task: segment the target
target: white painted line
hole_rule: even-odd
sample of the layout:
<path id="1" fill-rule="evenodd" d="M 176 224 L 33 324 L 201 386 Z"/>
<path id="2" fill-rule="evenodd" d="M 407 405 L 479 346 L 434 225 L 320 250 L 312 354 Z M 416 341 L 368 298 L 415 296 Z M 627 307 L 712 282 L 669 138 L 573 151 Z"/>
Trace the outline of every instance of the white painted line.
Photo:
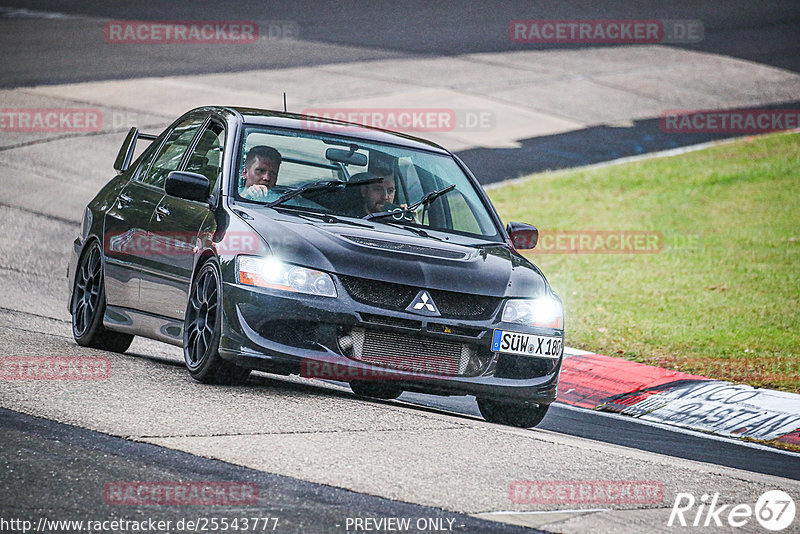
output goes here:
<path id="1" fill-rule="evenodd" d="M 577 517 L 592 515 L 599 512 L 608 512 L 612 509 L 586 509 L 584 510 L 557 510 L 535 511 L 502 511 L 471 514 L 474 517 L 485 520 L 501 523 L 531 528 L 542 529 L 551 525 L 556 525 L 562 522 L 571 520 Z"/>
<path id="2" fill-rule="evenodd" d="M 19 8 L 0 6 L 0 18 L 28 18 L 58 19 L 75 18 L 66 14 L 55 12 L 51 12 L 23 9 L 25 8 Z"/>
<path id="3" fill-rule="evenodd" d="M 554 510 L 532 511 L 503 511 L 481 512 L 482 513 L 472 514 L 476 516 L 501 515 L 528 515 L 543 514 L 566 513 L 585 513 L 606 512 L 614 510 L 612 509 L 568 509 L 564 510 L 556 509 Z"/>
<path id="4" fill-rule="evenodd" d="M 598 353 L 583 350 L 570 347 L 564 347 L 564 354 L 567 356 L 573 356 L 592 355 Z"/>

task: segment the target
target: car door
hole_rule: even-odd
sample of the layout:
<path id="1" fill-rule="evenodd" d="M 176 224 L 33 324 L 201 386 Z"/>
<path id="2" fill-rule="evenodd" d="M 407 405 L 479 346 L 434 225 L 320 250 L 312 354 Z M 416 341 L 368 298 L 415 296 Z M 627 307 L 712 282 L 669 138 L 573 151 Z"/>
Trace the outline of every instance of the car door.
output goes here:
<path id="1" fill-rule="evenodd" d="M 106 283 L 107 301 L 109 305 L 141 310 L 141 278 L 150 265 L 153 246 L 149 233 L 149 225 L 156 207 L 164 195 L 163 185 L 167 174 L 178 167 L 186 149 L 206 118 L 204 114 L 191 116 L 180 122 L 164 137 L 161 143 L 135 172 L 129 183 L 122 189 L 113 206 L 106 214 L 104 236 L 106 252 Z"/>
<path id="2" fill-rule="evenodd" d="M 187 200 L 165 194 L 159 201 L 150 224 L 151 240 L 161 252 L 151 255 L 152 271 L 142 278 L 141 301 L 148 311 L 161 316 L 182 320 L 185 312 L 194 264 L 194 255 L 198 234 L 205 220 L 213 215 L 208 203 Z M 223 122 L 211 118 L 204 126 L 194 142 L 188 157 L 184 160 L 181 170 L 202 174 L 209 179 L 211 192 L 218 186 L 222 165 L 226 132 Z"/>
<path id="3" fill-rule="evenodd" d="M 105 256 L 104 280 L 107 305 L 116 307 L 133 308 L 138 307 L 140 283 L 139 252 L 144 242 L 146 226 L 155 207 L 162 194 L 149 188 L 142 187 L 139 177 L 148 169 L 171 129 L 163 133 L 143 153 L 131 170 L 131 179 L 120 191 L 106 212 L 103 223 L 103 245 Z"/>

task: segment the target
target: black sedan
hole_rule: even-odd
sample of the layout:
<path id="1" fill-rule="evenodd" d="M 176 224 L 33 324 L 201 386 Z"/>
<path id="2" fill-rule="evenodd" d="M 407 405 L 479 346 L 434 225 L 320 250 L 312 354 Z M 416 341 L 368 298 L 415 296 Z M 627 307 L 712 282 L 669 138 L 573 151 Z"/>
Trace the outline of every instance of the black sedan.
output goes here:
<path id="1" fill-rule="evenodd" d="M 459 158 L 436 144 L 410 136 L 332 120 L 255 109 L 204 107 L 187 112 L 158 136 L 130 130 L 113 165 L 117 173 L 87 206 L 68 268 L 73 334 L 80 345 L 123 352 L 136 334 L 183 347 L 188 372 L 201 383 L 234 384 L 245 382 L 251 370 L 346 381 L 358 395 L 392 399 L 407 391 L 444 395 L 475 395 L 482 415 L 489 421 L 526 427 L 538 425 L 555 398 L 563 350 L 563 307 L 539 269 L 517 251 L 536 246 L 537 229 L 519 222 L 504 226 L 480 185 Z M 139 140 L 150 141 L 144 150 L 136 150 Z"/>

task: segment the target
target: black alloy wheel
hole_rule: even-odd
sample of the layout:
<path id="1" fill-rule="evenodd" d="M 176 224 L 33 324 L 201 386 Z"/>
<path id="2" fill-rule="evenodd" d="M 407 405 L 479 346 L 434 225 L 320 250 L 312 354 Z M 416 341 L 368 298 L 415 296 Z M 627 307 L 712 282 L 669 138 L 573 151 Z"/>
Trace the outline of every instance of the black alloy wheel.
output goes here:
<path id="1" fill-rule="evenodd" d="M 103 318 L 106 306 L 103 267 L 100 245 L 93 241 L 84 252 L 78 265 L 72 294 L 71 309 L 73 337 L 79 345 L 115 352 L 124 352 L 130 345 L 134 337 L 133 335 L 109 331 L 103 326 Z"/>
<path id="2" fill-rule="evenodd" d="M 203 383 L 233 385 L 244 383 L 251 371 L 222 359 L 218 352 L 221 333 L 222 307 L 220 271 L 216 261 L 212 259 L 202 265 L 191 285 L 184 324 L 184 356 L 187 368 L 192 378 Z"/>

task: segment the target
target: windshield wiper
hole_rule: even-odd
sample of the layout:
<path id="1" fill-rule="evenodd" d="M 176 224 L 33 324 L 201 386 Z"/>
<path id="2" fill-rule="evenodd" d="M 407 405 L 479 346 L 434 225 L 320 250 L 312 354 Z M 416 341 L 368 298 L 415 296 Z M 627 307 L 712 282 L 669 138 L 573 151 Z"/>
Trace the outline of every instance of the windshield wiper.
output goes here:
<path id="1" fill-rule="evenodd" d="M 430 192 L 425 195 L 418 201 L 404 208 L 398 208 L 393 211 L 386 211 L 368 214 L 363 218 L 367 220 L 400 214 L 404 214 L 413 213 L 418 207 L 427 205 L 437 198 L 447 193 L 455 188 L 456 184 L 452 184 L 439 190 Z"/>
<path id="2" fill-rule="evenodd" d="M 384 223 L 386 224 L 409 231 L 421 237 L 435 240 L 439 241 L 443 241 L 443 239 L 432 235 L 427 232 L 421 228 L 409 224 L 405 224 L 401 221 L 389 221 Z"/>
<path id="3" fill-rule="evenodd" d="M 481 243 L 469 244 L 464 244 L 464 246 L 475 248 L 484 248 L 503 247 L 507 247 L 509 243 L 505 242 L 479 242 Z"/>
<path id="4" fill-rule="evenodd" d="M 334 189 L 342 187 L 360 186 L 378 182 L 383 180 L 382 176 L 375 178 L 348 182 L 338 179 L 326 180 L 308 183 L 296 188 L 289 190 L 276 200 L 265 205 L 268 207 L 274 207 L 304 193 L 322 191 Z"/>
<path id="5" fill-rule="evenodd" d="M 324 222 L 330 224 L 346 224 L 363 228 L 371 228 L 371 226 L 367 224 L 361 223 L 351 220 L 345 218 L 341 218 L 329 213 L 321 213 L 316 211 L 312 211 L 295 206 L 286 206 L 285 208 L 290 208 L 292 213 L 297 216 L 308 220 L 312 220 L 312 216 L 314 218 L 320 219 Z"/>

